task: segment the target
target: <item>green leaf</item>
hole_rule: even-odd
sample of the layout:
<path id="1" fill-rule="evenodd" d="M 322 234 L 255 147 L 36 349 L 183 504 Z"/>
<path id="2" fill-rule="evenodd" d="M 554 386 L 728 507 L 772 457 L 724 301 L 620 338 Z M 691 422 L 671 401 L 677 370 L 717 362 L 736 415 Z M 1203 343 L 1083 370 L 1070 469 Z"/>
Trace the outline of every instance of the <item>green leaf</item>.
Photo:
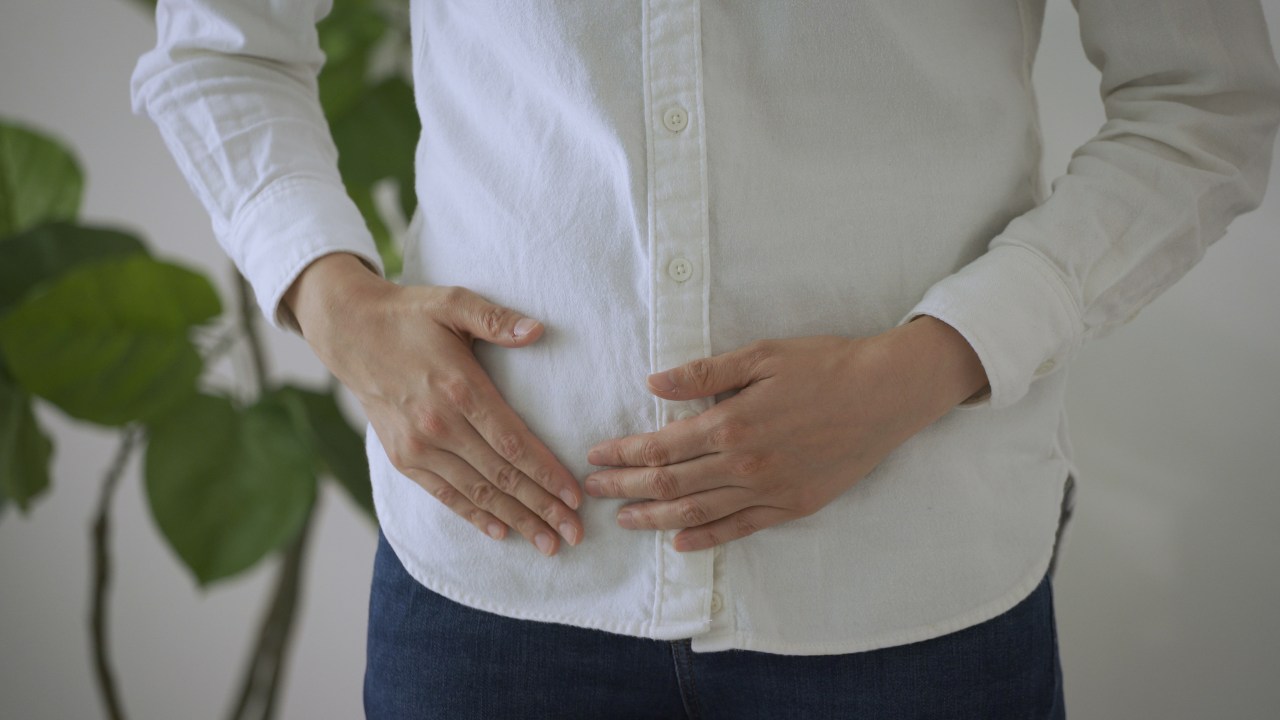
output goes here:
<path id="1" fill-rule="evenodd" d="M 0 240 L 44 222 L 74 219 L 79 208 L 83 187 L 83 176 L 74 157 L 52 138 L 9 122 L 0 122 Z"/>
<path id="2" fill-rule="evenodd" d="M 391 177 L 413 186 L 414 158 L 420 127 L 411 87 L 401 78 L 393 76 L 368 89 L 348 111 L 330 119 L 334 139 L 339 151 L 339 168 L 345 182 L 367 187 L 384 178 Z"/>
<path id="3" fill-rule="evenodd" d="M 288 385 L 277 393 L 282 399 L 293 407 L 300 427 L 309 434 L 317 458 L 318 472 L 332 476 L 371 518 L 375 518 L 368 464 L 363 438 L 345 418 L 332 392 L 316 392 Z"/>
<path id="4" fill-rule="evenodd" d="M 53 446 L 50 440 L 41 430 L 34 415 L 30 395 L 0 372 L 0 511 L 6 499 L 12 499 L 24 513 L 29 509 L 32 500 L 47 490 L 49 485 L 48 468 Z"/>
<path id="5" fill-rule="evenodd" d="M 188 336 L 190 328 L 220 314 L 220 304 L 215 291 L 203 275 L 140 255 L 74 268 L 46 289 L 31 296 L 0 321 L 0 351 L 17 382 L 27 390 L 46 399 L 74 417 L 105 425 L 122 425 L 132 421 L 154 417 L 193 392 L 203 363 Z"/>
<path id="6" fill-rule="evenodd" d="M 370 0 L 346 0 L 334 3 L 331 13 L 317 26 L 318 41 L 325 56 L 325 64 L 318 78 L 320 102 L 326 116 L 331 118 L 345 112 L 358 102 L 367 85 L 370 56 L 388 29 L 387 21 Z"/>
<path id="7" fill-rule="evenodd" d="M 402 79 L 393 77 L 367 89 L 347 111 L 330 118 L 330 124 L 335 144 L 339 152 L 339 169 L 348 193 L 362 213 L 373 235 L 389 275 L 396 276 L 401 266 L 400 250 L 391 243 L 390 235 L 373 202 L 373 186 L 388 177 L 397 183 L 399 200 L 406 218 L 411 216 L 414 208 L 414 160 L 420 125 L 415 107 L 412 88 Z"/>
<path id="8" fill-rule="evenodd" d="M 296 429 L 287 406 L 272 397 L 239 411 L 226 399 L 198 394 L 159 421 L 149 425 L 149 441 L 144 464 L 145 483 L 152 514 L 163 535 L 202 586 L 246 570 L 297 534 L 314 500 L 316 486 L 310 443 Z"/>
<path id="9" fill-rule="evenodd" d="M 34 288 L 59 276 L 74 267 L 110 258 L 147 253 L 144 245 L 135 237 L 110 229 L 78 226 L 68 223 L 57 222 L 32 228 L 0 244 L 0 314 L 15 304 Z"/>

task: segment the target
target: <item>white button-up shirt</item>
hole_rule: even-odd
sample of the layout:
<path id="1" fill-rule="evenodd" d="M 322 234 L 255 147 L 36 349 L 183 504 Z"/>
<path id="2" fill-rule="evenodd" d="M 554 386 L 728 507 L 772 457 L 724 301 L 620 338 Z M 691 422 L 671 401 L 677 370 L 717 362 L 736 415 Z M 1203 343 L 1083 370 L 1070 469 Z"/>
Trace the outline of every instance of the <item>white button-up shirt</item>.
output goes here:
<path id="1" fill-rule="evenodd" d="M 419 582 L 463 604 L 500 614 L 660 639 L 692 637 L 695 652 L 741 648 L 788 654 L 844 653 L 922 640 L 976 624 L 1011 608 L 1039 582 L 1051 560 L 1071 458 L 1063 406 L 1065 368 L 1083 343 L 1123 323 L 1194 265 L 1235 216 L 1261 203 L 1280 114 L 1280 78 L 1257 0 L 1076 0 L 1085 54 L 1100 70 L 1107 121 L 1047 190 L 1041 174 L 1041 138 L 1031 78 L 1045 0 L 802 2 L 412 0 L 414 92 L 423 128 L 415 162 L 420 215 L 406 246 L 403 283 L 461 285 L 545 323 L 545 336 L 520 350 L 477 343 L 476 356 L 525 422 L 580 480 L 590 471 L 585 451 L 600 440 L 648 431 L 707 409 L 714 400 L 666 401 L 645 390 L 645 375 L 764 338 L 877 334 L 925 313 L 954 326 L 974 347 L 990 379 L 990 395 L 958 407 L 908 441 L 821 511 L 710 550 L 677 553 L 670 532 L 623 530 L 613 519 L 623 500 L 585 500 L 585 541 L 548 559 L 520 540 L 491 542 L 393 467 L 372 430 L 367 437 L 378 518 L 399 559 Z M 158 47 L 141 58 L 132 82 L 136 109 L 154 118 L 188 180 L 211 214 L 216 234 L 276 323 L 281 295 L 306 264 L 327 252 L 350 251 L 381 267 L 370 236 L 341 183 L 313 79 L 322 62 L 313 25 L 329 8 L 327 0 L 161 0 Z"/>

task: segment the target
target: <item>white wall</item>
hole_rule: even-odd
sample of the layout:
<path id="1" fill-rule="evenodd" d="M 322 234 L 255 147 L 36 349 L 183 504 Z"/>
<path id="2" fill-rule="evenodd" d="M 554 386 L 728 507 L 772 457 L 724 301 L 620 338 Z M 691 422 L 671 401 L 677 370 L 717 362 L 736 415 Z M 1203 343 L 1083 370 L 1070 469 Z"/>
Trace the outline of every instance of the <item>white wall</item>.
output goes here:
<path id="1" fill-rule="evenodd" d="M 1198 267 L 1117 334 L 1092 344 L 1073 367 L 1069 408 L 1082 480 L 1076 518 L 1056 585 L 1069 711 L 1074 718 L 1274 717 L 1274 687 L 1280 671 L 1280 525 L 1271 518 L 1280 506 L 1280 250 L 1279 166 L 1264 207 L 1238 220 Z M 152 22 L 123 0 L 6 0 L 0 11 L 0 113 L 53 131 L 75 145 L 88 171 L 85 217 L 137 229 L 164 254 L 221 274 L 225 292 L 226 261 L 153 127 L 128 111 L 128 78 L 135 60 L 152 42 Z M 0 716 L 8 719 L 100 717 L 86 645 L 89 524 L 112 436 L 42 411 L 56 437 L 55 488 L 26 519 L 9 509 L 0 523 Z M 116 501 L 117 576 L 112 613 L 113 638 L 127 709 L 137 718 L 198 718 L 223 716 L 271 578 L 269 567 L 201 595 L 159 538 L 145 506 L 135 462 Z M 284 718 L 359 717 L 367 588 L 376 535 L 342 495 L 325 493 L 308 570 L 302 619 L 283 705 Z M 1051 0 L 1036 77 L 1042 103 L 1048 177 L 1061 174 L 1072 149 L 1089 138 L 1103 121 L 1096 71 L 1084 60 L 1068 0 Z M 300 341 L 276 333 L 270 342 L 280 373 L 318 379 L 321 369 Z M 1263 0 L 1279 46 L 1280 0 Z"/>

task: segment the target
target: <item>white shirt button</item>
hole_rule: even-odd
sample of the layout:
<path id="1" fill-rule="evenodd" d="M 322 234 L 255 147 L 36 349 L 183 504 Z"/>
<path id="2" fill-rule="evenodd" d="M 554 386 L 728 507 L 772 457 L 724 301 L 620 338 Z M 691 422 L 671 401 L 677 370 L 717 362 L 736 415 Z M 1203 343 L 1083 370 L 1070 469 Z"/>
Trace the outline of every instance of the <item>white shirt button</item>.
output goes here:
<path id="1" fill-rule="evenodd" d="M 711 598 L 711 610 L 712 614 L 719 614 L 723 609 L 723 600 L 721 594 L 713 591 Z"/>
<path id="2" fill-rule="evenodd" d="M 681 107 L 677 106 L 668 109 L 665 113 L 663 119 L 664 126 L 673 133 L 679 133 L 687 127 L 688 121 L 688 113 Z"/>
<path id="3" fill-rule="evenodd" d="M 682 257 L 678 257 L 671 261 L 668 267 L 668 272 L 671 278 L 678 282 L 683 282 L 687 280 L 692 276 L 693 270 L 693 266 L 690 261 Z"/>
<path id="4" fill-rule="evenodd" d="M 1036 370 L 1035 373 L 1038 376 L 1046 374 L 1053 370 L 1056 365 L 1055 361 L 1051 359 L 1044 361 Z"/>
<path id="5" fill-rule="evenodd" d="M 677 420 L 685 420 L 690 419 L 697 416 L 699 413 L 688 409 L 680 410 L 676 417 Z"/>

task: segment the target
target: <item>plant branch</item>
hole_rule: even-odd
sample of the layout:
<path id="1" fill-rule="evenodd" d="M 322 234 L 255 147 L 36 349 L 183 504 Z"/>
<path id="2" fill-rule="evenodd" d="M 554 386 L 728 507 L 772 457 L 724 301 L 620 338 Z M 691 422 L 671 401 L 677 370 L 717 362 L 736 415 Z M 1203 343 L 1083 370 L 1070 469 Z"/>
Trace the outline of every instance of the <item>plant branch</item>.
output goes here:
<path id="1" fill-rule="evenodd" d="M 90 617 L 91 637 L 96 682 L 109 718 L 113 720 L 123 720 L 125 716 L 114 671 L 110 662 L 107 632 L 108 594 L 111 581 L 110 534 L 110 511 L 111 503 L 129 458 L 142 432 L 138 427 L 125 428 L 122 439 L 103 480 L 94 522 L 91 533 L 93 588 Z"/>
<path id="2" fill-rule="evenodd" d="M 238 329 L 232 329 L 219 336 L 204 352 L 204 361 L 207 366 L 220 359 L 233 348 L 236 342 L 240 339 L 241 331 Z"/>
<path id="3" fill-rule="evenodd" d="M 237 271 L 235 274 L 239 298 L 240 321 L 250 354 L 254 376 L 252 380 L 256 393 L 260 395 L 265 389 L 267 378 L 265 355 L 261 338 L 257 331 L 258 308 L 251 288 L 244 276 Z"/>
<path id="4" fill-rule="evenodd" d="M 292 634 L 302 579 L 302 572 L 309 536 L 309 532 L 315 512 L 314 504 L 310 509 L 297 535 L 287 547 L 279 571 L 271 603 L 259 629 L 258 639 L 242 681 L 236 705 L 230 717 L 234 720 L 265 719 L 273 717 L 276 709 L 279 688 L 285 673 L 288 647 Z"/>

